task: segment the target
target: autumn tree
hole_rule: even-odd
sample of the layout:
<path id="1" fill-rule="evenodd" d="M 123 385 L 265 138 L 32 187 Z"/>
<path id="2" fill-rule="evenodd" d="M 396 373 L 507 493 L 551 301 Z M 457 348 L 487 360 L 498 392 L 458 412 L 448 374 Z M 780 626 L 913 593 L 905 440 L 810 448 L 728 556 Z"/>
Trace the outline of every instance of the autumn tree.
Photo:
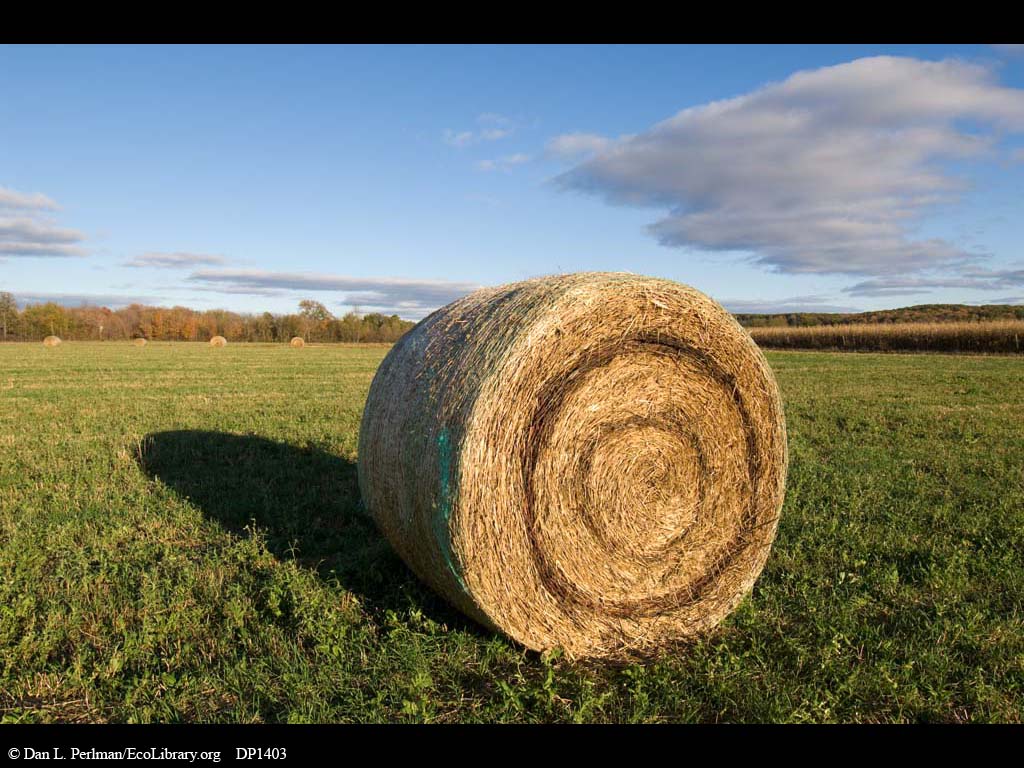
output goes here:
<path id="1" fill-rule="evenodd" d="M 300 304 L 299 313 L 278 315 L 267 312 L 260 314 L 242 314 L 220 309 L 200 311 L 178 305 L 170 308 L 134 304 L 118 309 L 86 305 L 72 308 L 65 308 L 54 303 L 28 305 L 20 314 L 11 295 L 0 293 L 0 338 L 40 339 L 53 333 L 67 340 L 124 340 L 139 337 L 162 341 L 206 340 L 216 335 L 223 335 L 235 341 L 285 341 L 295 336 L 302 336 L 322 342 L 394 342 L 414 325 L 400 318 L 396 315 L 386 316 L 374 312 L 361 317 L 356 310 L 337 318 L 320 302 L 305 300 Z"/>
<path id="2" fill-rule="evenodd" d="M 13 295 L 8 292 L 0 292 L 0 327 L 2 327 L 2 340 L 6 342 L 9 328 L 13 331 L 15 324 L 18 319 L 18 309 Z"/>

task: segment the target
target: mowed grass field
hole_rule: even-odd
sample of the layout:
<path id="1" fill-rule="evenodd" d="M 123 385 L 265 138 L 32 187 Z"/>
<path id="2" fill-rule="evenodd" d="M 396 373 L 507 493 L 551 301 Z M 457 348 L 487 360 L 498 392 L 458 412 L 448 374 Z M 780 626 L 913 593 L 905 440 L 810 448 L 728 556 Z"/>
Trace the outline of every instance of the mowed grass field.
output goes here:
<path id="1" fill-rule="evenodd" d="M 5 721 L 1017 721 L 1024 711 L 1024 358 L 770 352 L 785 400 L 792 457 L 787 499 L 776 545 L 753 593 L 713 635 L 640 664 L 569 663 L 558 655 L 530 653 L 462 618 L 419 584 L 360 513 L 355 464 L 360 409 L 385 347 L 164 344 L 67 343 L 53 350 L 34 344 L 0 344 L 0 716 Z"/>

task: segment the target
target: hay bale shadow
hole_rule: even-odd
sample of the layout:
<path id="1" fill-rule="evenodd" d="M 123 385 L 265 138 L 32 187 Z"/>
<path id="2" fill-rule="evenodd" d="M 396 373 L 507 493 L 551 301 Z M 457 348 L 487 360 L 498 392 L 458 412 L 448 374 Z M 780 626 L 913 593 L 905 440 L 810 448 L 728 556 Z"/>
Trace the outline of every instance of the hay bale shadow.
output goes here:
<path id="1" fill-rule="evenodd" d="M 370 613 L 382 616 L 390 610 L 402 613 L 414 608 L 439 623 L 483 634 L 482 630 L 422 585 L 381 536 L 371 519 L 361 511 L 356 463 L 314 447 L 300 447 L 260 437 L 198 430 L 156 432 L 145 437 L 138 461 L 145 474 L 160 481 L 198 508 L 206 517 L 236 535 L 248 536 L 253 525 L 265 535 L 268 550 L 280 560 L 294 560 L 315 571 L 327 583 L 335 581 L 356 595 Z"/>

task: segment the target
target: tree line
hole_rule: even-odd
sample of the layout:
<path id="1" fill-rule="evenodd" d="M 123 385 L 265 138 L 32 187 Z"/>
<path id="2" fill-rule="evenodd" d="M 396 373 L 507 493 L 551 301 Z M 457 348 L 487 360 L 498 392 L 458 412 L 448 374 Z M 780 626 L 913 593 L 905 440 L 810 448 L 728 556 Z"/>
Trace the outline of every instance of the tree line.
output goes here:
<path id="1" fill-rule="evenodd" d="M 1024 320 L 1024 305 L 1004 305 L 927 304 L 887 310 L 880 310 L 855 313 L 816 313 L 812 312 L 777 314 L 735 314 L 736 319 L 745 327 L 800 327 L 863 324 L 982 322 L 1013 320 Z"/>
<path id="2" fill-rule="evenodd" d="M 354 310 L 336 318 L 322 303 L 311 300 L 300 301 L 298 313 L 278 315 L 267 312 L 260 314 L 237 313 L 220 309 L 200 311 L 180 306 L 168 308 L 134 304 L 115 310 L 97 306 L 65 307 L 52 302 L 29 304 L 20 310 L 12 294 L 0 291 L 0 341 L 37 341 L 53 334 L 65 340 L 127 340 L 139 338 L 156 341 L 206 341 L 219 334 L 231 341 L 286 342 L 297 335 L 313 343 L 340 342 L 394 342 L 415 325 L 394 315 L 387 316 L 379 313 L 360 314 Z"/>

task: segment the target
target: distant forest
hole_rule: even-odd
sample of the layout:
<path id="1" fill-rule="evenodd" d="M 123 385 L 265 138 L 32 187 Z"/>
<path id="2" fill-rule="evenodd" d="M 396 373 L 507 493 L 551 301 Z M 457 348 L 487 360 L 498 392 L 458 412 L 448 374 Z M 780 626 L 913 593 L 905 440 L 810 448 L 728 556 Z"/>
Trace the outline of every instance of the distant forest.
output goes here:
<path id="1" fill-rule="evenodd" d="M 1024 320 L 1024 305 L 993 305 L 975 306 L 959 304 L 927 304 L 895 309 L 853 313 L 735 314 L 736 319 L 746 327 L 818 326 L 825 325 L 894 323 L 912 323 L 975 322 L 1001 320 Z"/>
<path id="2" fill-rule="evenodd" d="M 278 342 L 299 336 L 312 343 L 339 342 L 394 342 L 416 324 L 393 315 L 348 313 L 336 318 L 323 304 L 312 300 L 302 300 L 295 314 L 243 314 L 220 309 L 200 311 L 178 306 L 168 308 L 133 304 L 117 310 L 96 306 L 64 307 L 53 302 L 30 304 L 19 310 L 12 293 L 0 292 L 0 341 L 36 341 L 52 334 L 66 340 L 127 340 L 135 338 L 163 341 L 206 341 L 219 334 L 231 341 Z M 798 327 L 848 324 L 974 322 L 1001 320 L 1024 320 L 1024 305 L 995 305 L 929 304 L 896 309 L 854 313 L 735 314 L 738 321 L 746 327 Z"/>
<path id="3" fill-rule="evenodd" d="M 116 310 L 98 306 L 64 307 L 53 302 L 30 304 L 20 311 L 12 294 L 0 292 L 0 341 L 36 341 L 53 334 L 65 340 L 127 340 L 137 338 L 160 341 L 206 341 L 219 334 L 230 341 L 281 342 L 299 336 L 310 342 L 394 342 L 415 324 L 393 315 L 348 313 L 336 318 L 319 302 L 303 299 L 296 314 L 242 314 L 219 309 L 199 311 L 179 306 L 168 308 L 135 304 Z"/>

